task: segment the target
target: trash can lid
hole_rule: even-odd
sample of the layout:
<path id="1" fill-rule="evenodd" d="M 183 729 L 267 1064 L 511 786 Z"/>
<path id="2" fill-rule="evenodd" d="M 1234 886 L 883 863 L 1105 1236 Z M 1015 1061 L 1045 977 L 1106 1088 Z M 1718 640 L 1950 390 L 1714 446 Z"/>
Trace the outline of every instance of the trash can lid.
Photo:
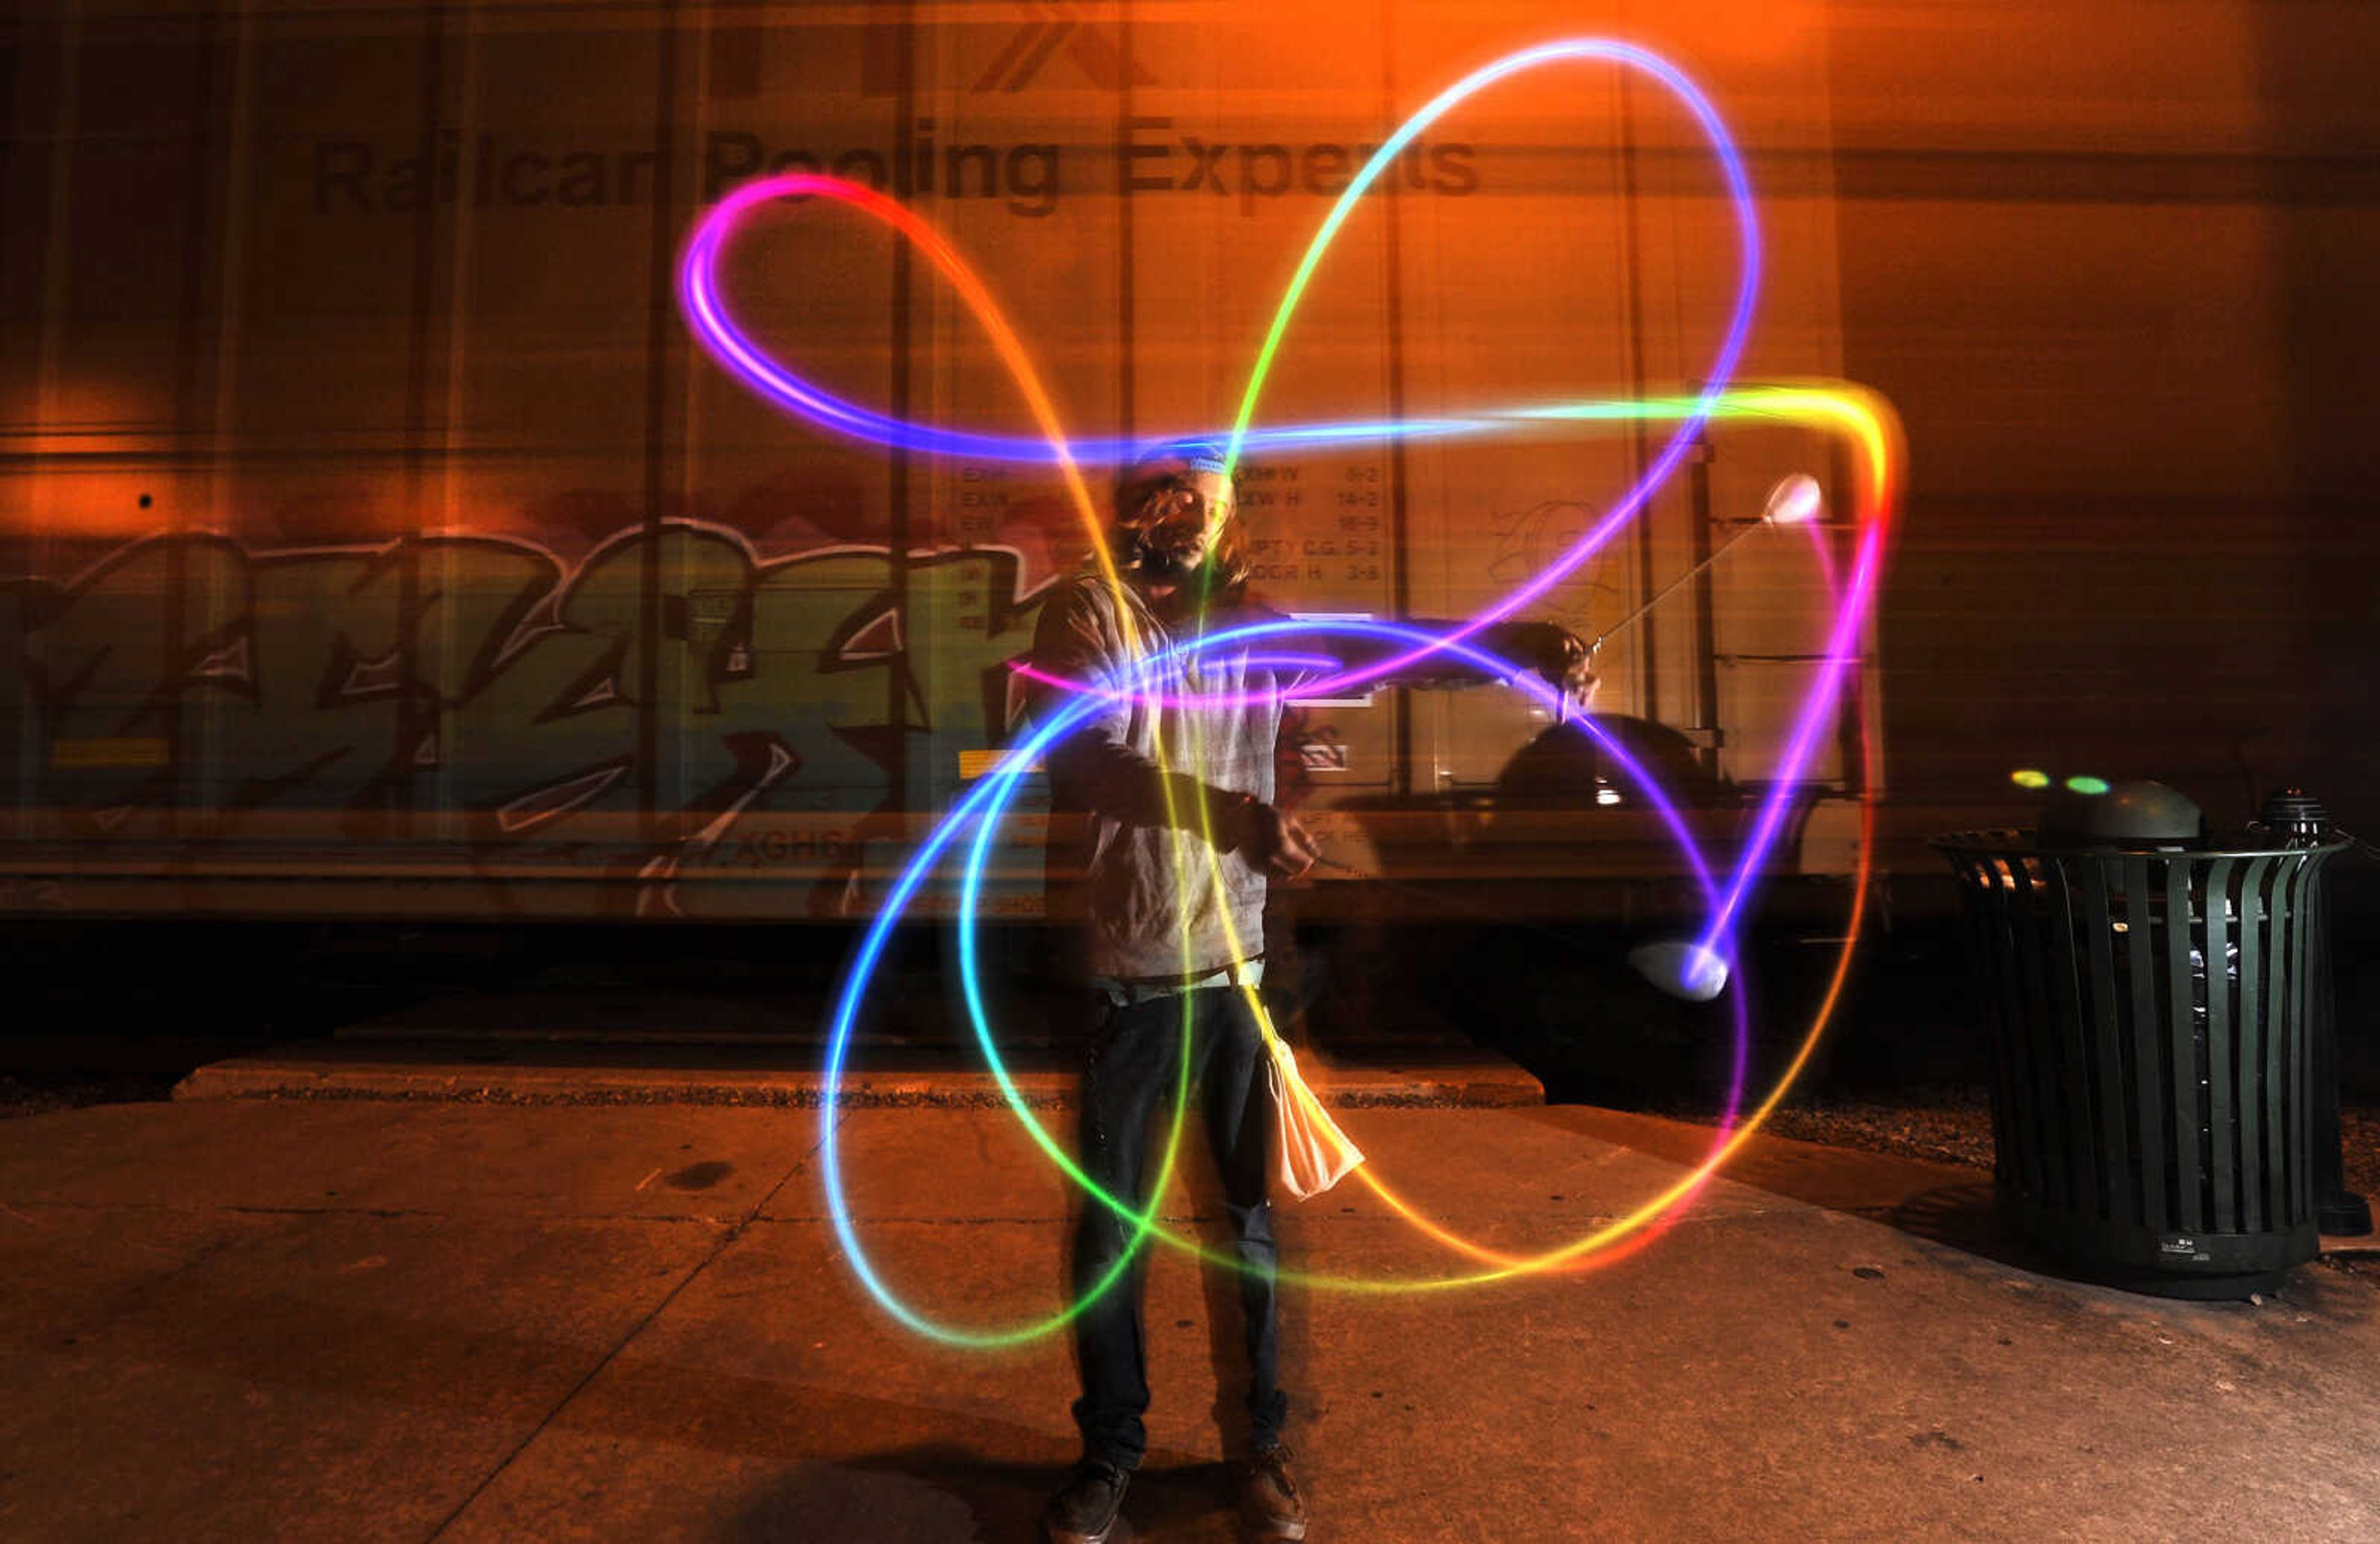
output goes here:
<path id="1" fill-rule="evenodd" d="M 2039 824 L 2039 837 L 2045 845 L 2189 846 L 2205 838 L 2206 820 L 2199 806 L 2176 789 L 2150 779 L 2117 783 L 2099 794 L 2085 794 L 2066 786 L 2056 789 L 2046 797 Z"/>

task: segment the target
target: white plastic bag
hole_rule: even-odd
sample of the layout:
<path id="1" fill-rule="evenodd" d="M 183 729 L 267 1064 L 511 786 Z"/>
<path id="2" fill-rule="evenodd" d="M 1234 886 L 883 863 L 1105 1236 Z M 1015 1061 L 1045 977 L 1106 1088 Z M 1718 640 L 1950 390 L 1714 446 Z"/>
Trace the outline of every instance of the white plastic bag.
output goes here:
<path id="1" fill-rule="evenodd" d="M 1291 1047 L 1276 1035 L 1266 1034 L 1270 1055 L 1267 1074 L 1275 1109 L 1277 1171 L 1284 1189 L 1300 1201 L 1327 1191 L 1366 1160 L 1363 1154 L 1338 1126 L 1300 1076 Z"/>

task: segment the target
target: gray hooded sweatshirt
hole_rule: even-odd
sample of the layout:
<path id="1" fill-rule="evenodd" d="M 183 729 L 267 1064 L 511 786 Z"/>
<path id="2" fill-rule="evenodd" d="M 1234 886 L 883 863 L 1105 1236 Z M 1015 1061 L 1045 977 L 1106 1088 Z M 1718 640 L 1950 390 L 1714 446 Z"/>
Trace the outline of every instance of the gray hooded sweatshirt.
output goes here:
<path id="1" fill-rule="evenodd" d="M 1275 746 L 1285 695 L 1306 677 L 1268 664 L 1236 643 L 1168 664 L 1138 681 L 1137 691 L 1231 698 L 1229 705 L 1192 710 L 1133 700 L 1104 705 L 1049 748 L 1052 813 L 1086 816 L 1080 890 L 1090 976 L 1120 983 L 1183 983 L 1212 976 L 1240 958 L 1261 957 L 1267 877 L 1259 868 L 1202 831 L 1201 802 L 1219 829 L 1244 795 L 1269 805 L 1275 796 Z M 1037 670 L 1120 691 L 1135 690 L 1135 660 L 1119 616 L 1117 597 L 1100 576 L 1085 575 L 1060 581 L 1041 610 L 1031 656 Z M 1191 636 L 1166 625 L 1127 577 L 1123 589 L 1142 658 L 1160 653 Z M 1277 614 L 1217 611 L 1203 621 L 1208 634 Z M 1065 706 L 1071 694 L 1045 687 L 1036 704 L 1043 718 Z"/>

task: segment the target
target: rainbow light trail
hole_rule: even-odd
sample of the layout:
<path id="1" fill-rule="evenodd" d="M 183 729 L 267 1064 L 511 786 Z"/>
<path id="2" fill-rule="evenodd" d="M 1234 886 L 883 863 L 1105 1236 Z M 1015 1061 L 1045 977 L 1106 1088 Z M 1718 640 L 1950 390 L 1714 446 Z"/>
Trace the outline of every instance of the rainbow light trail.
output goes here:
<path id="1" fill-rule="evenodd" d="M 1234 1258 L 1154 1225 L 1152 1210 L 1144 1213 L 1095 1185 L 1034 1115 L 1005 1065 L 981 997 L 975 907 L 992 836 L 1028 767 L 1102 705 L 1091 699 L 1077 699 L 1050 718 L 975 784 L 932 830 L 886 896 L 855 954 L 831 1018 L 821 1107 L 821 1170 L 839 1241 L 869 1291 L 901 1321 L 935 1338 L 973 1344 L 1009 1343 L 1054 1330 L 1097 1296 L 1115 1273 L 1056 1315 L 1026 1327 L 998 1331 L 959 1331 L 929 1319 L 906 1305 L 875 1271 L 844 1203 L 836 1119 L 837 1097 L 870 977 L 892 932 L 945 851 L 965 833 L 972 832 L 959 898 L 960 977 L 971 1024 L 1004 1098 L 1035 1141 L 1058 1167 L 1097 1201 L 1133 1222 L 1137 1232 L 1220 1264 L 1235 1265 Z M 1194 638 L 1142 663 L 1141 674 L 1153 674 L 1187 658 L 1253 638 L 1317 630 L 1411 638 L 1422 630 L 1393 623 L 1263 623 Z M 1715 887 L 1680 813 L 1622 748 L 1585 716 L 1570 722 L 1596 739 L 1633 777 L 1678 841 L 1707 897 Z M 1507 1269 L 1440 1280 L 1385 1283 L 1355 1278 L 1282 1270 L 1281 1279 L 1316 1286 L 1374 1291 L 1469 1284 L 1515 1273 Z M 1591 1239 L 1618 1236 L 1644 1225 L 1670 1203 L 1666 1200 L 1597 1232 Z M 1513 674 L 1516 666 L 1463 644 L 1455 646 L 1463 658 L 1492 674 Z M 1550 706 L 1557 695 L 1542 684 L 1519 675 L 1512 684 Z M 1554 1264 L 1583 1250 L 1577 1246 L 1531 1259 L 1522 1270 Z M 1738 1077 L 1749 1033 L 1740 998 L 1738 1003 Z M 1162 1174 L 1149 1185 L 1152 1198 L 1162 1196 Z M 1679 1193 L 1699 1188 L 1706 1169 Z"/>
<path id="2" fill-rule="evenodd" d="M 823 1170 L 836 1234 L 861 1281 L 895 1319 L 924 1334 L 962 1345 L 1005 1345 L 1058 1329 L 1120 1278 L 1148 1237 L 1227 1266 L 1236 1259 L 1155 1224 L 1187 1112 L 1188 1040 L 1168 1142 L 1144 1212 L 1098 1188 L 1033 1116 L 1002 1061 L 979 988 L 975 920 L 988 845 L 1025 772 L 1050 745 L 1103 706 L 1128 700 L 1193 711 L 1243 700 L 1232 696 L 1153 690 L 1160 674 L 1220 647 L 1287 634 L 1361 634 L 1411 647 L 1407 652 L 1298 687 L 1300 696 L 1355 688 L 1443 651 L 1552 704 L 1556 693 L 1464 640 L 1540 596 L 1609 541 L 1672 471 L 1706 420 L 1764 419 L 1845 433 L 1860 453 L 1854 518 L 1860 535 L 1848 585 L 1840 587 L 1822 542 L 1818 551 L 1837 614 L 1770 788 L 1722 894 L 1672 803 L 1587 716 L 1574 721 L 1632 775 L 1679 843 L 1711 909 L 1695 946 L 1729 961 L 1734 924 L 1757 880 L 1851 663 L 1874 600 L 1897 498 L 1900 440 L 1890 408 L 1873 394 L 1839 384 L 1729 386 L 1749 327 L 1760 265 L 1756 219 L 1740 157 L 1709 101 L 1669 63 L 1632 44 L 1575 38 L 1521 51 L 1471 73 L 1415 114 L 1368 161 L 1326 216 L 1281 298 L 1229 432 L 1229 461 L 1250 446 L 1271 449 L 1395 437 L 1478 436 L 1541 423 L 1675 425 L 1670 438 L 1641 477 L 1560 557 L 1452 632 L 1439 635 L 1401 623 L 1278 622 L 1196 638 L 1140 662 L 1123 689 L 1035 675 L 1075 695 L 941 819 L 894 881 L 847 974 L 833 1014 L 821 1107 Z M 1602 60 L 1650 74 L 1691 111 L 1708 139 L 1728 186 L 1742 248 L 1734 306 L 1704 388 L 1694 395 L 1518 405 L 1442 419 L 1251 427 L 1262 389 L 1303 294 L 1356 201 L 1416 135 L 1478 90 L 1530 67 L 1562 60 Z M 679 299 L 695 335 L 723 367 L 763 398 L 836 432 L 889 446 L 1057 466 L 1110 588 L 1123 582 L 1107 554 L 1081 466 L 1135 456 L 1148 440 L 1069 441 L 1025 347 L 987 288 L 946 239 L 912 210 L 866 186 L 816 174 L 791 174 L 747 184 L 720 201 L 691 234 L 679 268 Z M 1001 1330 L 946 1326 L 908 1305 L 878 1274 L 856 1234 L 844 1192 L 836 1129 L 841 1079 L 868 985 L 890 932 L 959 833 L 974 827 L 959 893 L 960 973 L 972 1027 L 1005 1098 L 1036 1143 L 1075 1184 L 1135 1224 L 1128 1246 L 1110 1271 L 1072 1303 L 1038 1321 Z M 898 420 L 830 395 L 777 363 L 734 324 L 717 291 L 716 269 L 730 235 L 765 201 L 819 194 L 880 219 L 922 249 L 971 309 L 1018 385 L 1041 432 L 1038 441 Z M 1509 1255 L 1452 1234 L 1399 1196 L 1366 1164 L 1356 1175 L 1423 1234 L 1491 1270 L 1388 1281 L 1284 1270 L 1281 1280 L 1361 1293 L 1436 1290 L 1607 1261 L 1651 1238 L 1755 1131 L 1806 1064 L 1840 999 L 1864 918 L 1874 825 L 1873 798 L 1862 797 L 1858 868 L 1843 950 L 1797 1052 L 1764 1100 L 1738 1124 L 1750 1032 L 1742 992 L 1736 994 L 1736 1070 L 1726 1116 L 1704 1161 L 1632 1212 L 1564 1245 L 1532 1255 Z M 1249 662 L 1296 669 L 1338 669 L 1335 658 L 1274 648 Z M 1875 785 L 1874 702 L 1864 693 L 1857 703 L 1867 788 Z M 1271 1028 L 1252 989 L 1246 989 L 1268 1038 Z M 1209 880 L 1220 883 L 1220 867 L 1209 850 Z"/>
<path id="3" fill-rule="evenodd" d="M 981 285 L 942 238 L 903 207 L 869 188 L 817 174 L 786 174 L 746 185 L 727 196 L 697 225 L 679 265 L 680 303 L 692 329 L 719 361 L 757 395 L 834 431 L 886 445 L 982 458 L 1058 463 L 1072 480 L 1083 462 L 1129 461 L 1149 439 L 1073 442 L 1053 432 L 1055 416 L 1022 359 L 1023 346 Z M 748 212 L 768 200 L 811 194 L 841 199 L 885 217 L 919 243 L 968 300 L 1022 386 L 1044 432 L 1039 441 L 950 430 L 898 419 L 837 397 L 777 364 L 731 320 L 717 287 L 716 267 L 728 237 Z M 1753 197 L 1742 159 L 1715 108 L 1694 83 L 1659 56 L 1629 43 L 1582 37 L 1518 51 L 1472 72 L 1418 110 L 1374 152 L 1332 205 L 1293 275 L 1260 348 L 1228 438 L 1227 465 L 1234 467 L 1246 445 L 1475 433 L 1516 420 L 1561 418 L 1583 404 L 1543 405 L 1463 418 L 1297 426 L 1282 440 L 1249 429 L 1256 407 L 1295 310 L 1327 250 L 1362 197 L 1416 135 L 1475 93 L 1501 80 L 1551 62 L 1603 61 L 1641 71 L 1661 83 L 1690 111 L 1708 140 L 1726 183 L 1742 251 L 1727 330 L 1693 406 L 1637 480 L 1564 553 L 1443 638 L 1465 639 L 1543 595 L 1617 533 L 1678 466 L 1730 378 L 1748 333 L 1759 285 L 1760 242 Z M 1315 696 L 1339 695 L 1406 670 L 1445 643 L 1435 640 L 1311 687 Z"/>

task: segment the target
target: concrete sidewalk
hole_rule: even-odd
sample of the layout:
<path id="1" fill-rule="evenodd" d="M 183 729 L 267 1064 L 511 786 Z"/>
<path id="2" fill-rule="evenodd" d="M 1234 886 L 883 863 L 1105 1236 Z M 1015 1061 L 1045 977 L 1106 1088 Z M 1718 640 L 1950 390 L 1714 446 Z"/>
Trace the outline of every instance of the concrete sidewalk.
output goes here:
<path id="1" fill-rule="evenodd" d="M 868 1296 L 836 1245 L 820 1180 L 818 1110 L 235 1098 L 96 1108 L 0 1123 L 0 1536 L 15 1538 L 1023 1540 L 1072 1452 L 1070 1356 L 1062 1336 L 994 1352 L 953 1349 L 904 1330 Z M 1297 1292 L 1285 1322 L 1293 1430 L 1322 1541 L 1653 1538 L 2370 1538 L 2380 1536 L 2370 1455 L 2380 1449 L 2380 1300 L 2371 1281 L 2313 1266 L 2263 1305 L 2180 1305 L 2065 1283 L 2028 1270 L 1984 1219 L 1980 1173 L 1765 1140 L 1649 1246 L 1602 1269 L 1443 1293 Z M 1036 1319 L 1058 1304 L 1067 1193 L 1005 1112 L 927 1105 L 834 1112 L 857 1228 L 882 1275 L 925 1311 L 979 1326 Z M 1662 1189 L 1709 1133 L 1575 1107 L 1354 1109 L 1345 1118 L 1382 1176 L 1450 1226 L 1506 1251 L 1552 1246 Z M 1152 1454 L 1126 1505 L 1143 1538 L 1225 1539 L 1212 1285 L 1184 1255 L 1160 1249 L 1151 1269 Z M 1354 1183 L 1283 1218 L 1294 1261 L 1383 1283 L 1444 1271 L 1451 1260 Z"/>

